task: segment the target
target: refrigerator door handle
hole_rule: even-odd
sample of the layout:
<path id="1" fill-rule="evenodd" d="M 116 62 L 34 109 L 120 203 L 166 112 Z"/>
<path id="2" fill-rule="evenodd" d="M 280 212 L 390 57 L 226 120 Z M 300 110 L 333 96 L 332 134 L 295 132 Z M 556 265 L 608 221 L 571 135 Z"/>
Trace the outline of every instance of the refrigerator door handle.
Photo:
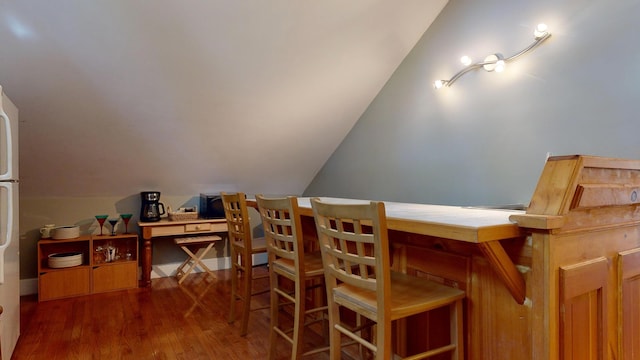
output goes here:
<path id="1" fill-rule="evenodd" d="M 3 108 L 2 101 L 2 89 L 0 86 L 0 116 L 5 127 L 5 139 L 2 140 L 6 147 L 5 151 L 0 150 L 0 154 L 5 154 L 7 163 L 6 162 L 7 167 L 6 172 L 0 175 L 0 180 L 11 180 L 13 176 L 12 172 L 13 170 L 13 156 L 10 155 L 13 149 L 12 140 L 12 135 L 11 122 L 8 116 L 5 112 Z"/>
<path id="2" fill-rule="evenodd" d="M 13 195 L 11 183 L 0 183 L 0 187 L 6 188 L 7 192 L 7 211 L 3 211 L 6 215 L 6 232 L 5 237 L 0 245 L 0 284 L 4 284 L 4 253 L 6 248 L 8 248 L 11 243 L 13 231 L 13 219 L 14 213 L 9 209 L 13 209 Z"/>

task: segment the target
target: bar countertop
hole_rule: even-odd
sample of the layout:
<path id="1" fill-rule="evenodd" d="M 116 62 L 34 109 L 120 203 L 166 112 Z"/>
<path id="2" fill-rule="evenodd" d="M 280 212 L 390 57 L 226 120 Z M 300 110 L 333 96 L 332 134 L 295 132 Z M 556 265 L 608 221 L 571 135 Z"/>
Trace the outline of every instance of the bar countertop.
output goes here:
<path id="1" fill-rule="evenodd" d="M 414 233 L 476 243 L 506 239 L 522 236 L 524 232 L 514 223 L 509 220 L 509 216 L 516 214 L 525 214 L 522 210 L 501 209 L 423 204 L 391 202 L 384 201 L 386 211 L 388 228 L 392 230 L 406 231 Z M 310 203 L 310 197 L 298 198 L 298 200 L 302 215 L 313 216 Z M 365 203 L 369 200 L 361 200 L 325 197 L 319 197 L 324 201 L 334 203 Z"/>

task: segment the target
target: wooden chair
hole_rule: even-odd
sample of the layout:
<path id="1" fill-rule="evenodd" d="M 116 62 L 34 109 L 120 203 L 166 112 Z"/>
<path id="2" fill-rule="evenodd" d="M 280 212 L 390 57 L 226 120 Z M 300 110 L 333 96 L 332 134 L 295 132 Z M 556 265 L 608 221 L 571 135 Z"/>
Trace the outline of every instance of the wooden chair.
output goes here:
<path id="1" fill-rule="evenodd" d="M 233 323 L 236 318 L 236 300 L 243 301 L 243 309 L 240 335 L 245 336 L 248 328 L 249 314 L 251 310 L 251 298 L 256 295 L 267 293 L 269 289 L 253 292 L 253 280 L 267 278 L 268 275 L 256 277 L 253 273 L 253 255 L 267 252 L 265 237 L 253 238 L 251 232 L 250 220 L 246 203 L 246 197 L 244 193 L 222 193 L 221 195 L 228 227 L 231 261 L 231 282 L 232 282 L 229 323 Z M 241 283 L 237 282 L 241 278 Z M 262 308 L 253 308 L 257 310 Z"/>
<path id="2" fill-rule="evenodd" d="M 330 329 L 330 359 L 340 359 L 341 333 L 355 340 L 376 354 L 375 359 L 382 360 L 392 359 L 391 322 L 416 314 L 447 306 L 450 314 L 450 344 L 411 356 L 410 359 L 421 359 L 451 351 L 451 359 L 464 359 L 463 338 L 462 302 L 465 296 L 463 291 L 421 278 L 413 277 L 390 270 L 390 255 L 384 204 L 380 202 L 370 202 L 370 204 L 331 204 L 323 202 L 316 197 L 311 200 L 322 255 L 328 298 Z M 375 322 L 376 326 L 373 343 L 362 338 L 344 324 L 340 317 L 340 306 L 349 309 Z"/>
<path id="3" fill-rule="evenodd" d="M 292 344 L 291 360 L 299 359 L 303 356 L 329 350 L 328 345 L 303 352 L 303 340 L 306 327 L 318 321 L 327 321 L 326 314 L 327 306 L 322 303 L 318 306 L 310 309 L 306 309 L 306 296 L 309 290 L 324 286 L 324 276 L 321 256 L 320 252 L 306 253 L 304 248 L 301 222 L 298 205 L 297 198 L 293 197 L 277 198 L 266 198 L 257 194 L 256 199 L 263 224 L 269 257 L 269 263 L 271 298 L 271 318 L 269 344 L 269 360 L 276 359 L 276 344 L 279 335 Z M 293 305 L 293 327 L 283 325 L 280 318 L 281 307 Z M 281 282 L 281 278 L 288 278 L 291 282 Z"/>
<path id="4" fill-rule="evenodd" d="M 184 262 L 177 268 L 176 275 L 179 284 L 182 284 L 186 277 L 188 275 L 198 266 L 208 274 L 215 278 L 212 272 L 202 261 L 204 257 L 214 245 L 216 241 L 222 240 L 221 236 L 213 235 L 208 236 L 182 237 L 174 239 L 175 244 L 179 246 L 188 256 Z"/>

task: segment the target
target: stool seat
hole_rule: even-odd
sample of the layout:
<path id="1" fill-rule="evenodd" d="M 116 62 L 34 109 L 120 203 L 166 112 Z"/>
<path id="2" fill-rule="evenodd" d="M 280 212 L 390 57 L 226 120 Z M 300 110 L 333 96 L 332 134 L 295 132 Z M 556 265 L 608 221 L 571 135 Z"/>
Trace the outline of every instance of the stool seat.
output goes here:
<path id="1" fill-rule="evenodd" d="M 192 244 L 205 243 L 209 243 L 213 241 L 218 241 L 223 239 L 219 236 L 215 235 L 210 235 L 212 236 L 202 236 L 186 237 L 176 238 L 175 237 L 174 242 L 179 245 L 184 244 Z"/>
<path id="2" fill-rule="evenodd" d="M 202 261 L 204 257 L 214 245 L 216 241 L 222 240 L 221 236 L 213 235 L 208 235 L 204 236 L 184 237 L 174 238 L 174 243 L 180 246 L 184 252 L 188 255 L 187 259 L 179 266 L 176 272 L 176 278 L 178 279 L 178 283 L 181 284 L 190 273 L 194 270 L 196 266 L 199 266 L 210 275 L 215 277 L 212 272 Z"/>
<path id="3" fill-rule="evenodd" d="M 312 252 L 314 253 L 305 254 L 304 261 L 304 269 L 306 278 L 320 277 L 324 277 L 324 272 L 321 254 L 320 252 Z M 273 262 L 272 267 L 280 272 L 286 273 L 292 276 L 294 276 L 296 272 L 295 264 L 294 260 L 282 258 L 279 258 Z"/>

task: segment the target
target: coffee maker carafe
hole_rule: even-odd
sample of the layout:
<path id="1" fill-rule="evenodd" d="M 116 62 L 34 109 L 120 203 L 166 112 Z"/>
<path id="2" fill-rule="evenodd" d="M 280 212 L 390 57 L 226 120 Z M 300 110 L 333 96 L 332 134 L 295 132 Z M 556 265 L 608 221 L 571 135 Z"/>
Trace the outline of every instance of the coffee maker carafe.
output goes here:
<path id="1" fill-rule="evenodd" d="M 144 222 L 152 222 L 159 221 L 161 215 L 165 214 L 165 209 L 163 203 L 159 203 L 160 196 L 160 192 L 154 191 L 146 191 L 141 193 L 141 207 L 140 220 Z"/>

